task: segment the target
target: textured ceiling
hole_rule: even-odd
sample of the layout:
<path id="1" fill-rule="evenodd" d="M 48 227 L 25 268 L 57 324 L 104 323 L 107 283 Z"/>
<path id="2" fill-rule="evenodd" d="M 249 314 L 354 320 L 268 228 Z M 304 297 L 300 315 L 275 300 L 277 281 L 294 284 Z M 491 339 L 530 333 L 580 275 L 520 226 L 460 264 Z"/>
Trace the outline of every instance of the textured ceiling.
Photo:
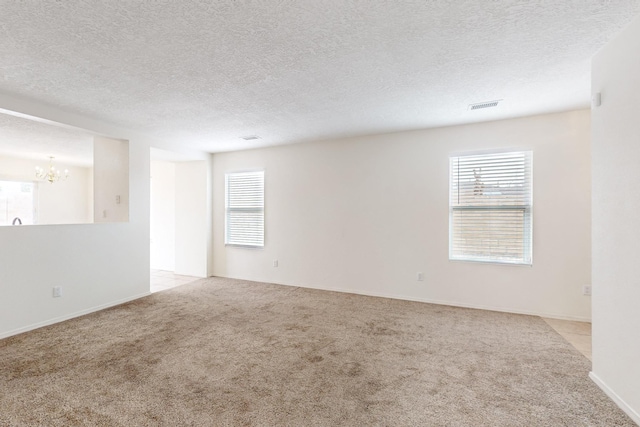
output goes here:
<path id="1" fill-rule="evenodd" d="M 13 157 L 33 159 L 37 161 L 33 164 L 43 167 L 47 166 L 49 156 L 55 156 L 55 163 L 62 163 L 88 167 L 93 165 L 93 135 L 79 130 L 71 129 L 40 122 L 29 119 L 0 113 L 0 156 L 5 155 Z"/>
<path id="2" fill-rule="evenodd" d="M 68 111 L 93 117 L 194 149 L 214 152 L 286 143 L 466 123 L 588 107 L 590 96 L 590 58 L 640 11 L 640 0 L 437 1 L 417 0 L 330 0 L 181 1 L 161 0 L 96 1 L 86 0 L 43 1 L 0 0 L 0 92 L 32 98 Z M 467 104 L 498 99 L 504 100 L 496 109 L 468 111 Z M 248 134 L 262 137 L 254 142 L 239 139 Z"/>

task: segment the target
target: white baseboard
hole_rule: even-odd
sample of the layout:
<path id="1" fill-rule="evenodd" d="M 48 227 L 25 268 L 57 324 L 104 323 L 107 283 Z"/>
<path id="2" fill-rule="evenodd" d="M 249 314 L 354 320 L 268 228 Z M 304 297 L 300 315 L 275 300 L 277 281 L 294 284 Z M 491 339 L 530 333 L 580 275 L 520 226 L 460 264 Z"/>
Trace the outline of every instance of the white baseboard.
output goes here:
<path id="1" fill-rule="evenodd" d="M 634 422 L 640 426 L 640 415 L 632 408 L 610 388 L 594 373 L 590 371 L 589 376 L 596 385 L 603 390 L 606 395 L 615 402 L 617 406 L 625 412 Z"/>
<path id="2" fill-rule="evenodd" d="M 304 288 L 346 293 L 369 296 L 419 302 L 441 305 L 501 312 L 537 316 L 565 320 L 577 321 L 591 323 L 591 317 L 574 316 L 540 311 L 532 311 L 502 307 L 463 303 L 455 301 L 440 300 L 425 298 L 420 298 L 402 295 L 394 294 L 372 292 L 343 288 L 319 287 L 297 284 L 283 283 L 271 281 L 267 282 L 253 279 L 237 278 L 225 276 L 219 276 L 217 277 L 230 278 L 239 280 L 254 281 L 280 285 L 300 287 Z"/>
<path id="3" fill-rule="evenodd" d="M 150 295 L 150 291 L 145 293 L 140 294 L 93 307 L 66 315 L 50 319 L 6 332 L 0 334 L 0 339 L 1 339 L 16 335 L 46 326 L 54 324 L 101 310 L 128 302 Z"/>

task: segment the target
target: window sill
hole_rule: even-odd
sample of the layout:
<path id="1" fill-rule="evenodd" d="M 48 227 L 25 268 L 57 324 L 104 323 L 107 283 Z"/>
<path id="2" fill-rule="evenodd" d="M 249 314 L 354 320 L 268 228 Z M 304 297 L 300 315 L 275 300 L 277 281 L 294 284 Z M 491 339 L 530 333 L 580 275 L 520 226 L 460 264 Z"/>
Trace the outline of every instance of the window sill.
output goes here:
<path id="1" fill-rule="evenodd" d="M 500 265 L 513 266 L 532 267 L 533 263 L 531 262 L 506 261 L 496 260 L 485 260 L 462 258 L 449 258 L 449 261 L 458 262 L 464 262 L 480 264 L 491 264 Z"/>
<path id="2" fill-rule="evenodd" d="M 233 244 L 225 243 L 225 247 L 239 248 L 250 249 L 264 249 L 264 245 L 260 246 L 249 245 Z"/>

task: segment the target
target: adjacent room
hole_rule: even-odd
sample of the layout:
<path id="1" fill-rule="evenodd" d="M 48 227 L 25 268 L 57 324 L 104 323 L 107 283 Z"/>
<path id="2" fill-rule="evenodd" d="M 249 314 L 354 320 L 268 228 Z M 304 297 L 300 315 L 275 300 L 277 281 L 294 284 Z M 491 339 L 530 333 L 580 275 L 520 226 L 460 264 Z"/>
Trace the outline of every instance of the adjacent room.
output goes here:
<path id="1" fill-rule="evenodd" d="M 640 426 L 640 309 L 637 214 L 640 149 L 640 0 L 565 2 L 511 0 L 457 2 L 325 0 L 311 2 L 282 0 L 210 2 L 197 0 L 181 2 L 2 2 L 0 22 L 0 426 L 253 425 L 384 426 Z"/>

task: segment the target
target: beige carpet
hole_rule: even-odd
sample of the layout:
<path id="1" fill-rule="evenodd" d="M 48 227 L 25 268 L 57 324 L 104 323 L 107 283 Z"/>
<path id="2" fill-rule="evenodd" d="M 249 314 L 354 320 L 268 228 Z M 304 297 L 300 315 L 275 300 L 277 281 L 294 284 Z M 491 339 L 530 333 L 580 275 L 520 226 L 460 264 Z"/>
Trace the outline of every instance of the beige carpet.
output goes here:
<path id="1" fill-rule="evenodd" d="M 539 318 L 223 279 L 210 278 L 163 292 L 124 305 L 0 341 L 0 426 L 9 426 L 357 426 L 631 426 L 635 425 L 588 379 L 590 363 Z"/>

